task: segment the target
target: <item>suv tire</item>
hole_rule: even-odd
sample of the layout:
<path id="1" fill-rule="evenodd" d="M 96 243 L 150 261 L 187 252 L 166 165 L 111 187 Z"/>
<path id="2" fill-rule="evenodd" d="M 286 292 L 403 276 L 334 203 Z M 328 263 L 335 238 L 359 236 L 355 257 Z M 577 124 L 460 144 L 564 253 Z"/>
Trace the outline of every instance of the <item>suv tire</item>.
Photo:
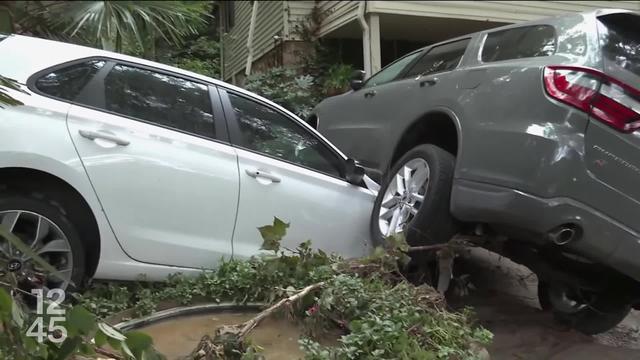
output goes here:
<path id="1" fill-rule="evenodd" d="M 394 184 L 394 178 L 401 170 L 406 165 L 417 159 L 421 159 L 427 164 L 428 172 L 428 177 L 425 187 L 422 191 L 424 198 L 417 207 L 417 213 L 406 223 L 405 234 L 407 242 L 413 246 L 446 243 L 457 231 L 456 222 L 450 212 L 450 199 L 455 163 L 455 156 L 436 146 L 427 144 L 415 147 L 402 156 L 385 176 L 373 208 L 370 224 L 370 229 L 375 246 L 383 246 L 387 234 L 382 233 L 380 222 L 382 203 L 390 185 Z"/>
<path id="2" fill-rule="evenodd" d="M 539 282 L 538 291 L 538 297 L 543 310 L 551 309 L 555 319 L 560 323 L 570 327 L 586 335 L 595 335 L 609 330 L 613 328 L 623 320 L 629 313 L 631 309 L 631 305 L 625 302 L 615 293 L 602 292 L 594 295 L 595 299 L 589 304 L 580 310 L 573 312 L 565 312 L 555 308 L 551 299 L 551 291 L 549 283 L 543 282 Z"/>

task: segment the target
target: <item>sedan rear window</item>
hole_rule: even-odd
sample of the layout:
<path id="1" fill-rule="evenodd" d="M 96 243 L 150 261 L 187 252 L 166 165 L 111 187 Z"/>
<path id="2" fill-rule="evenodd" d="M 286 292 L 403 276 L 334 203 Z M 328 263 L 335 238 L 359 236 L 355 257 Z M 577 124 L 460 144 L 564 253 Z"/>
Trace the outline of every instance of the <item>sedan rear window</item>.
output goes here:
<path id="1" fill-rule="evenodd" d="M 105 61 L 87 61 L 89 62 L 79 63 L 55 70 L 37 79 L 35 83 L 36 88 L 43 93 L 63 100 L 74 101 L 83 89 L 101 68 L 105 65 Z"/>
<path id="2" fill-rule="evenodd" d="M 209 138 L 215 138 L 215 127 L 211 103 L 207 86 L 181 78 L 149 70 L 125 65 L 118 63 L 104 79 L 105 97 L 105 109 L 122 115 L 146 121 L 151 123 L 181 130 Z"/>
<path id="3" fill-rule="evenodd" d="M 539 57 L 552 55 L 556 49 L 556 36 L 554 28 L 548 25 L 534 25 L 493 32 L 488 34 L 483 47 L 481 58 L 483 62 L 489 62 L 523 58 Z"/>

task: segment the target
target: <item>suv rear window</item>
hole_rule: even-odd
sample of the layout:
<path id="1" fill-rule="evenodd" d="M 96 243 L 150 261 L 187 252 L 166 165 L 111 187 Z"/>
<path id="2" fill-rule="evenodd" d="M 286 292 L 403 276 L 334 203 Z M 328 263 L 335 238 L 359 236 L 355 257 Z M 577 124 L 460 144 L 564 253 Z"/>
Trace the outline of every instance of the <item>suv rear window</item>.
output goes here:
<path id="1" fill-rule="evenodd" d="M 534 25 L 493 32 L 488 34 L 483 47 L 481 58 L 483 62 L 489 62 L 513 59 L 548 56 L 553 54 L 556 49 L 556 36 L 554 28 L 548 25 Z"/>
<path id="2" fill-rule="evenodd" d="M 614 67 L 621 68 L 640 76 L 640 29 L 638 25 L 640 22 L 640 16 L 634 14 L 624 13 L 617 13 L 598 17 L 599 23 L 599 33 L 600 43 L 604 56 L 606 68 Z"/>

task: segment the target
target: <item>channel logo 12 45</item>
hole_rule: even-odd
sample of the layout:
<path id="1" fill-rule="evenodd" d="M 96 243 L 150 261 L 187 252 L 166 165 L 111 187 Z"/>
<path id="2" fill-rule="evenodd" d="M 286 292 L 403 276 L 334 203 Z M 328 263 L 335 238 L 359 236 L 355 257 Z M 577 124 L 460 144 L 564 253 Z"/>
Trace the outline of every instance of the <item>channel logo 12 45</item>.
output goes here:
<path id="1" fill-rule="evenodd" d="M 63 325 L 66 320 L 66 310 L 59 305 L 65 300 L 65 292 L 61 289 L 50 289 L 45 294 L 43 289 L 32 289 L 31 292 L 37 298 L 36 311 L 37 317 L 27 330 L 26 335 L 34 338 L 41 343 L 46 339 L 53 343 L 62 343 L 67 337 L 67 330 Z"/>

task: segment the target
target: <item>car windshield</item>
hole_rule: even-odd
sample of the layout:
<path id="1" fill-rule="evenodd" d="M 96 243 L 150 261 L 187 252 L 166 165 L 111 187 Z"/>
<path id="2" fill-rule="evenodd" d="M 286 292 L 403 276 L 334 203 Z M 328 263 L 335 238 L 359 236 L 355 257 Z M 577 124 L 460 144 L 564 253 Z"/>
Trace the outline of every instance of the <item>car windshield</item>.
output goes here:
<path id="1" fill-rule="evenodd" d="M 640 84 L 640 29 L 637 24 L 640 23 L 640 16 L 632 13 L 616 13 L 598 17 L 599 23 L 599 32 L 600 44 L 603 54 L 605 71 L 615 77 L 623 79 L 627 79 L 631 76 Z"/>

